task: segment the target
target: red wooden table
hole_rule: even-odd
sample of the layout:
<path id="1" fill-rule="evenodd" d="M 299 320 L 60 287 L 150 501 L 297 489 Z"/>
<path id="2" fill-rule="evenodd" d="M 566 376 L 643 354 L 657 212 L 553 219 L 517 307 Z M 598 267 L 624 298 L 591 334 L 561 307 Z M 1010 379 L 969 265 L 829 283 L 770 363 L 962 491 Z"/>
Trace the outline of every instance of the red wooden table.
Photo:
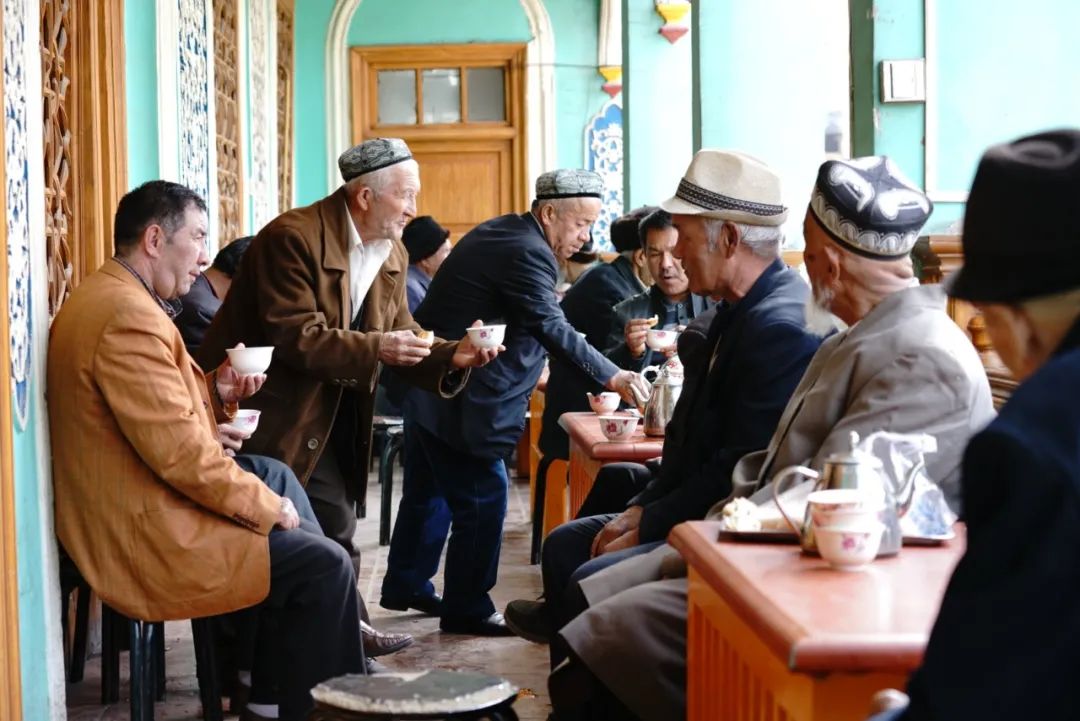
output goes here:
<path id="1" fill-rule="evenodd" d="M 717 542 L 718 522 L 683 523 L 672 531 L 669 541 L 682 553 L 689 566 L 687 718 L 691 721 L 787 719 L 791 721 L 861 721 L 867 717 L 872 694 L 883 688 L 904 688 L 910 672 L 919 665 L 949 577 L 965 546 L 964 528 L 957 524 L 957 538 L 940 547 L 904 547 L 897 557 L 877 560 L 863 572 L 844 572 L 831 569 L 822 559 L 801 554 L 797 545 Z"/>
<path id="2" fill-rule="evenodd" d="M 645 437 L 640 422 L 634 435 L 623 441 L 609 441 L 602 433 L 597 415 L 591 412 L 563 413 L 559 421 L 561 427 L 567 432 L 570 441 L 569 460 L 570 518 L 574 517 L 584 501 L 601 466 L 608 463 L 627 461 L 641 462 L 662 455 L 663 438 Z"/>

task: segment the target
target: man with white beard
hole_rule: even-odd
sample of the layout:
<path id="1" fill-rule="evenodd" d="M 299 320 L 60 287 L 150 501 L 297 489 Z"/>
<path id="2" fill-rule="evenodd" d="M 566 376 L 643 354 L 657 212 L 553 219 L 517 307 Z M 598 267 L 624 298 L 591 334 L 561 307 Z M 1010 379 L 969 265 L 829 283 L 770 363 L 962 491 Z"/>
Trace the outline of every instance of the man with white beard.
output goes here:
<path id="1" fill-rule="evenodd" d="M 732 497 L 755 493 L 754 500 L 772 495 L 767 483 L 775 472 L 794 463 L 820 468 L 828 455 L 849 449 L 852 430 L 863 436 L 877 430 L 934 435 L 939 449 L 926 458 L 928 475 L 941 486 L 951 506 L 958 512 L 960 461 L 967 440 L 993 418 L 992 398 L 985 372 L 972 343 L 946 313 L 946 297 L 939 286 L 918 286 L 909 254 L 932 207 L 929 199 L 884 156 L 828 161 L 821 166 L 804 223 L 805 261 L 814 297 L 807 319 L 820 328 L 822 317 L 835 316 L 849 327 L 824 340 L 787 405 L 767 449 L 741 457 L 732 474 Z M 687 582 L 678 576 L 679 556 L 666 544 L 648 554 L 624 560 L 579 582 L 590 607 L 559 632 L 572 652 L 571 660 L 554 671 L 549 682 L 556 720 L 598 718 L 597 698 L 605 710 L 623 705 L 644 721 L 678 718 L 685 716 Z M 717 518 L 729 498 L 715 505 L 707 518 Z M 639 669 L 662 669 L 658 672 L 641 673 Z"/>

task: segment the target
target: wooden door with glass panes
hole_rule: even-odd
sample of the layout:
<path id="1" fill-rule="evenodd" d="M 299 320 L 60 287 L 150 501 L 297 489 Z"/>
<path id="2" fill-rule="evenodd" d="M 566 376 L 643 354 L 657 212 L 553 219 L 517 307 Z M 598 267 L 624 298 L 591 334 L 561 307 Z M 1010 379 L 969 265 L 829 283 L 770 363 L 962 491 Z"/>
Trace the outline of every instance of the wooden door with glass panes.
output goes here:
<path id="1" fill-rule="evenodd" d="M 399 137 L 406 140 L 419 164 L 421 183 L 417 214 L 430 215 L 451 231 L 453 242 L 479 223 L 502 214 L 527 211 L 525 114 L 524 109 L 524 44 L 445 45 L 354 47 L 351 51 L 351 75 L 353 106 L 352 133 L 354 144 L 371 137 Z"/>

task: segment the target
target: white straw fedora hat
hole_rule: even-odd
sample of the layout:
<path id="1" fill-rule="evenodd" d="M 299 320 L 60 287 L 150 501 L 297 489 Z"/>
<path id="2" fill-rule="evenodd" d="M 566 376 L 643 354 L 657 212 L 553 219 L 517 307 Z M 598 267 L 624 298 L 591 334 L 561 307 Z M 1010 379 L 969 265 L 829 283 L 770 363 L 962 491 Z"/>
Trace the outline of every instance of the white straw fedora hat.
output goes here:
<path id="1" fill-rule="evenodd" d="M 780 179 L 765 163 L 749 155 L 735 151 L 711 149 L 702 149 L 696 153 L 674 196 L 659 205 L 666 211 L 673 214 L 692 215 L 757 225 L 778 226 L 783 224 L 787 217 L 787 208 L 782 204 Z"/>

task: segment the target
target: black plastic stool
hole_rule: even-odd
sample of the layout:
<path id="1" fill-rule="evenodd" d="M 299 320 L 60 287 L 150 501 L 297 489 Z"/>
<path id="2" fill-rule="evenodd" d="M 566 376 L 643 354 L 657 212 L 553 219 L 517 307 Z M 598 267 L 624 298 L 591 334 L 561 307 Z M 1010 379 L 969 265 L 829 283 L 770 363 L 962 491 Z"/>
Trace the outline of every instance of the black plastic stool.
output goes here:
<path id="1" fill-rule="evenodd" d="M 381 503 L 379 533 L 379 546 L 385 546 L 390 543 L 392 523 L 393 468 L 397 457 L 401 451 L 404 442 L 403 427 L 399 425 L 386 428 L 386 438 L 380 458 L 379 467 L 379 479 L 381 490 Z"/>

